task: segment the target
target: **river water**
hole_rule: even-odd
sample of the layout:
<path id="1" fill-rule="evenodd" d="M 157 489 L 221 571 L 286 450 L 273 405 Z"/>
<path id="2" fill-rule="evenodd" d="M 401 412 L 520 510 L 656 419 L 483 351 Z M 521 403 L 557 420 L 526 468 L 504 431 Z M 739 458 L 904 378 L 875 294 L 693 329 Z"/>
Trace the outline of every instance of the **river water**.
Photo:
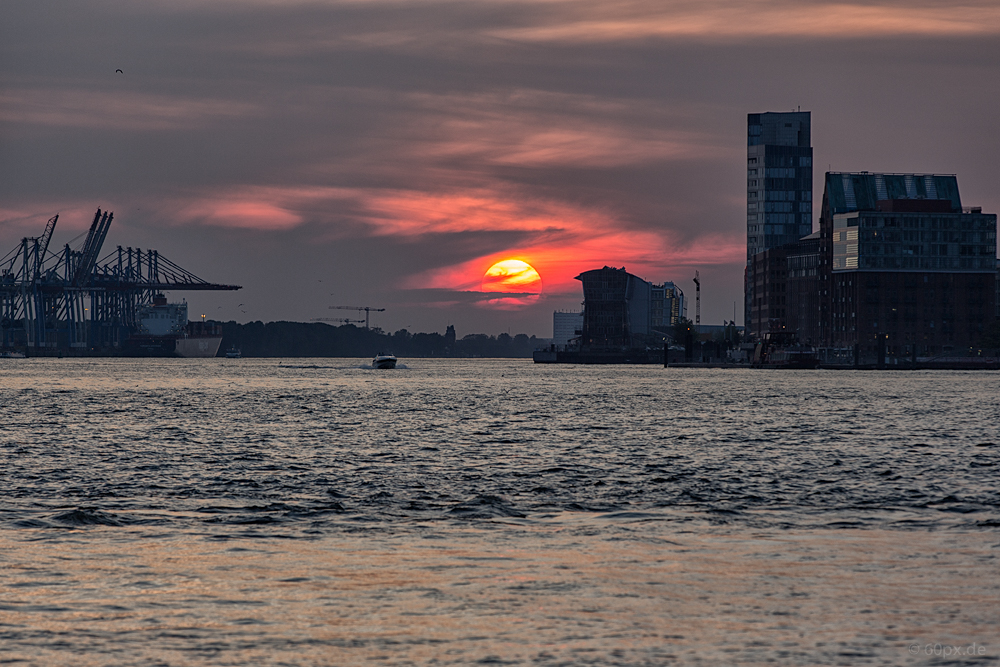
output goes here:
<path id="1" fill-rule="evenodd" d="M 0 662 L 24 665 L 453 665 L 998 664 L 1000 651 L 1000 373 L 726 370 L 534 365 L 524 360 L 410 360 L 394 371 L 371 371 L 362 360 L 132 360 L 0 359 Z"/>

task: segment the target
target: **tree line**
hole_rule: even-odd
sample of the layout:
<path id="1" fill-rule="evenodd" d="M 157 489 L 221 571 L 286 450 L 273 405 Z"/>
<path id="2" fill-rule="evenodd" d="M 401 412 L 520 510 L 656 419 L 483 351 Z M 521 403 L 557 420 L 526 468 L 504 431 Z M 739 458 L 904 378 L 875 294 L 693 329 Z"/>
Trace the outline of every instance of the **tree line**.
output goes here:
<path id="1" fill-rule="evenodd" d="M 504 333 L 494 336 L 483 334 L 470 334 L 457 339 L 453 325 L 448 327 L 445 334 L 435 333 L 411 333 L 404 328 L 391 334 L 378 328 L 364 329 L 351 324 L 336 326 L 323 323 L 310 323 L 279 321 L 265 323 L 258 321 L 242 324 L 230 321 L 221 324 L 223 337 L 218 356 L 223 356 L 227 350 L 235 347 L 246 357 L 371 357 L 380 352 L 394 354 L 398 357 L 436 357 L 453 358 L 486 357 L 515 358 L 531 357 L 533 351 L 548 344 L 548 340 L 520 334 L 514 336 Z"/>

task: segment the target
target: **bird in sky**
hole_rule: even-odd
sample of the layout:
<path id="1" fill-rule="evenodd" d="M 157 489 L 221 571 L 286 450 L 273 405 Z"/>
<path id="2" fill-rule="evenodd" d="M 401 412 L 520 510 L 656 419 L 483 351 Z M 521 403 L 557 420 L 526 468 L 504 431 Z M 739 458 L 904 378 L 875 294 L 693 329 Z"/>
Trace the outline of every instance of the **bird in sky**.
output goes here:
<path id="1" fill-rule="evenodd" d="M 123 74 L 123 70 L 121 69 L 116 69 L 116 73 L 119 73 Z"/>

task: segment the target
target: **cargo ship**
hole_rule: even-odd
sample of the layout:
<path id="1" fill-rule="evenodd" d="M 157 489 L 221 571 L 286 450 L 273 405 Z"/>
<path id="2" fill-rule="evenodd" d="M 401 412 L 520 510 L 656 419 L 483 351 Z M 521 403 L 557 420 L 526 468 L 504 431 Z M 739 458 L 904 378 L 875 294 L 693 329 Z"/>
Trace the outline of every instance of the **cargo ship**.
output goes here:
<path id="1" fill-rule="evenodd" d="M 216 357 L 222 342 L 222 330 L 220 324 L 188 321 L 188 306 L 186 302 L 178 303 L 168 303 L 164 294 L 156 294 L 151 304 L 136 309 L 136 330 L 125 342 L 123 353 L 128 356 L 173 357 L 201 358 Z"/>

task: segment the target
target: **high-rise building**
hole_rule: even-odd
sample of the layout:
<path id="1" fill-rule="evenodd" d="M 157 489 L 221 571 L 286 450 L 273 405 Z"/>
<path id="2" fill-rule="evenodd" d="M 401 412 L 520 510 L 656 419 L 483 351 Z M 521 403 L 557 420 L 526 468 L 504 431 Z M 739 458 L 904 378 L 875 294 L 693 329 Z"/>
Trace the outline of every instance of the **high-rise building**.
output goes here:
<path id="1" fill-rule="evenodd" d="M 745 320 L 749 328 L 755 279 L 751 275 L 754 254 L 795 242 L 812 232 L 812 174 L 811 111 L 748 114 L 747 154 L 747 272 L 745 283 Z"/>

